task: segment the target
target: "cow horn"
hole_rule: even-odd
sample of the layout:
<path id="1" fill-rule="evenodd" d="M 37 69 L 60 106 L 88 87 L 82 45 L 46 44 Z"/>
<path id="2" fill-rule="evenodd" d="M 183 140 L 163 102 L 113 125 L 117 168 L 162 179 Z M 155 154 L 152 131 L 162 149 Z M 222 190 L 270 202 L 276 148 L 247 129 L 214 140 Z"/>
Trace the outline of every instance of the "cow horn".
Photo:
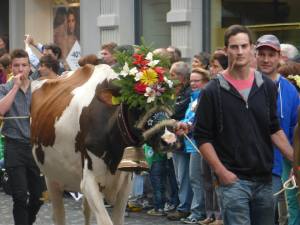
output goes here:
<path id="1" fill-rule="evenodd" d="M 148 119 L 156 112 L 162 111 L 167 113 L 169 117 L 170 116 L 174 113 L 170 110 L 171 109 L 165 106 L 157 106 L 155 107 L 154 107 L 149 110 L 138 120 L 136 124 L 136 128 L 141 129 L 141 131 L 144 127 Z"/>
<path id="2" fill-rule="evenodd" d="M 147 130 L 142 134 L 144 138 L 144 140 L 147 140 L 157 132 L 157 130 L 159 130 L 165 127 L 166 127 L 170 126 L 175 127 L 176 123 L 176 120 L 172 119 L 167 119 L 169 120 L 164 120 L 160 122 L 151 128 Z"/>

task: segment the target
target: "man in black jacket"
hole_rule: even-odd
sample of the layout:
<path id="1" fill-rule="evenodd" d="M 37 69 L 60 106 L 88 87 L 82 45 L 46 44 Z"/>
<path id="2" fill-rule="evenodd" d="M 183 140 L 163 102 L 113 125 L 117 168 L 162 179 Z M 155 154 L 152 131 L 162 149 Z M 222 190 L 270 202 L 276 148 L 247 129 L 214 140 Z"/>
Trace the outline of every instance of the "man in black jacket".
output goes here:
<path id="1" fill-rule="evenodd" d="M 274 216 L 272 192 L 272 179 L 273 149 L 272 144 L 276 145 L 287 159 L 292 160 L 293 156 L 293 150 L 280 127 L 276 114 L 276 86 L 271 80 L 260 73 L 250 68 L 251 54 L 253 47 L 250 31 L 245 27 L 238 25 L 233 25 L 226 30 L 224 39 L 226 52 L 228 56 L 228 68 L 221 74 L 210 82 L 203 91 L 196 114 L 196 120 L 194 134 L 201 152 L 214 171 L 219 182 L 218 191 L 220 195 L 224 225 L 238 225 L 242 224 L 269 225 L 274 224 Z"/>

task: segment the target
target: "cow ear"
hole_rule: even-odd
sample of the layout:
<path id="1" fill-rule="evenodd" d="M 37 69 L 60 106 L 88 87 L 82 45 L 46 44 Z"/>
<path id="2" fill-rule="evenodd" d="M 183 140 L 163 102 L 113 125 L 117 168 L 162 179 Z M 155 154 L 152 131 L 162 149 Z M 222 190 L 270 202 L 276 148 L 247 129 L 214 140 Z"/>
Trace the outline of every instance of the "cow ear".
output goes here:
<path id="1" fill-rule="evenodd" d="M 99 100 L 107 105 L 113 106 L 114 105 L 119 105 L 120 103 L 118 98 L 113 95 L 113 91 L 109 89 L 104 89 L 106 90 L 102 90 L 97 93 L 97 96 Z"/>

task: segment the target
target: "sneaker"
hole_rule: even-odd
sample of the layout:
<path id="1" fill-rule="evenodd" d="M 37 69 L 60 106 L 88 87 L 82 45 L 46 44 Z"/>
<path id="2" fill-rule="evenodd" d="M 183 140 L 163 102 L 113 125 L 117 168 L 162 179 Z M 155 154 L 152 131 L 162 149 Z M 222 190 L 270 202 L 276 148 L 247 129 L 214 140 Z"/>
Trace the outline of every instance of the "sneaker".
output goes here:
<path id="1" fill-rule="evenodd" d="M 172 211 L 176 209 L 176 206 L 167 202 L 166 202 L 164 207 L 164 211 L 167 212 L 168 212 Z"/>
<path id="2" fill-rule="evenodd" d="M 184 218 L 188 217 L 190 213 L 188 212 L 184 212 L 176 210 L 176 211 L 168 213 L 167 218 L 170 220 L 177 221 L 183 218 Z"/>
<path id="3" fill-rule="evenodd" d="M 154 209 L 152 209 L 148 211 L 147 212 L 148 215 L 155 216 L 162 216 L 166 215 L 166 214 L 163 209 L 159 209 L 157 210 L 153 208 Z"/>
<path id="4" fill-rule="evenodd" d="M 213 221 L 214 223 L 214 219 L 209 217 L 205 219 L 197 222 L 201 225 L 208 225 L 209 224 L 210 225 Z"/>
<path id="5" fill-rule="evenodd" d="M 187 218 L 183 218 L 180 220 L 182 223 L 189 224 L 198 224 L 198 220 L 196 218 L 190 217 L 185 217 Z"/>

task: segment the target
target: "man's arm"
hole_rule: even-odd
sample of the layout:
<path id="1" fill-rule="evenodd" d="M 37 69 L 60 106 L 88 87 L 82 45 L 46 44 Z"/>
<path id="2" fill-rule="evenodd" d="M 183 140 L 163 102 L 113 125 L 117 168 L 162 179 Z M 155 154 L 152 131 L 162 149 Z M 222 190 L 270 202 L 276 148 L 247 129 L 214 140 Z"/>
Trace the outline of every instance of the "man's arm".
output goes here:
<path id="1" fill-rule="evenodd" d="M 22 74 L 18 74 L 12 79 L 14 79 L 14 83 L 13 87 L 4 97 L 0 99 L 0 115 L 3 116 L 11 107 L 17 93 L 21 84 L 21 80 L 23 76 Z"/>
<path id="2" fill-rule="evenodd" d="M 220 183 L 224 185 L 228 185 L 233 183 L 237 180 L 237 176 L 235 174 L 228 170 L 226 168 L 222 163 L 217 155 L 215 150 L 211 143 L 204 143 L 199 148 L 201 153 L 204 158 L 208 163 L 211 167 L 218 177 Z"/>
<path id="3" fill-rule="evenodd" d="M 280 150 L 284 157 L 293 162 L 293 152 L 294 152 L 292 147 L 289 142 L 285 134 L 284 134 L 283 130 L 278 130 L 278 131 L 271 135 L 271 139 L 274 145 Z"/>
<path id="4" fill-rule="evenodd" d="M 25 45 L 25 49 L 29 56 L 29 60 L 31 65 L 32 65 L 36 70 L 38 66 L 40 61 L 39 60 L 39 59 L 34 53 L 30 46 L 31 45 L 35 46 L 32 38 L 30 35 L 27 35 L 24 41 Z"/>

